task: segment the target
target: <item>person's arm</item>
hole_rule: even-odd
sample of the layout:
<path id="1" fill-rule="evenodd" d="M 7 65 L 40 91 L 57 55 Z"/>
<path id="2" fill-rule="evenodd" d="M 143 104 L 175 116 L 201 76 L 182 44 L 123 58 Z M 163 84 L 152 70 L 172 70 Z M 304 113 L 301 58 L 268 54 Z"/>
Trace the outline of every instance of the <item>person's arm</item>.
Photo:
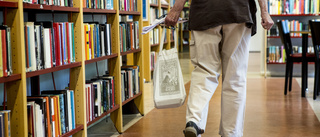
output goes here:
<path id="1" fill-rule="evenodd" d="M 267 4 L 267 0 L 258 0 L 261 12 L 261 17 L 262 19 L 261 24 L 263 28 L 268 30 L 272 27 L 274 23 L 270 16 L 268 12 Z"/>
<path id="2" fill-rule="evenodd" d="M 180 16 L 181 11 L 183 10 L 184 4 L 185 4 L 187 0 L 176 0 L 176 1 L 173 7 L 167 15 L 166 19 L 165 20 L 165 25 L 168 26 L 175 26 Z"/>

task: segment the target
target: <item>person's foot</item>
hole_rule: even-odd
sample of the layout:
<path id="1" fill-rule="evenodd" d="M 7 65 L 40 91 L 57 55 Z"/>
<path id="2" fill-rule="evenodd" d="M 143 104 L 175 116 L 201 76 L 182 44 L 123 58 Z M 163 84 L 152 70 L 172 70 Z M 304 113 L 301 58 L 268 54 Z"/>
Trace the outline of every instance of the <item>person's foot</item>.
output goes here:
<path id="1" fill-rule="evenodd" d="M 186 127 L 184 131 L 183 132 L 185 136 L 186 137 L 196 137 L 200 134 L 203 134 L 204 132 L 204 130 L 199 128 L 198 127 L 194 122 L 190 121 L 186 124 Z"/>

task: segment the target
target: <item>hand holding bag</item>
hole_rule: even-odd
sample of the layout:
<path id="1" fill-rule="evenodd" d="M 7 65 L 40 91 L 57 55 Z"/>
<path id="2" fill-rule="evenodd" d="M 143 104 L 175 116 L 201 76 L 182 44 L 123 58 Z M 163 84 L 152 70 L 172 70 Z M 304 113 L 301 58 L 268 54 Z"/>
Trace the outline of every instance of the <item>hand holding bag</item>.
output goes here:
<path id="1" fill-rule="evenodd" d="M 165 27 L 162 32 L 160 44 L 160 51 L 158 55 L 153 76 L 154 88 L 154 99 L 155 107 L 158 108 L 171 108 L 178 107 L 184 104 L 186 96 L 186 95 L 183 78 L 179 61 L 177 50 L 177 40 L 174 41 L 174 48 L 167 50 L 163 49 L 164 40 L 165 34 Z M 178 39 L 177 38 L 177 33 L 178 32 L 174 31 L 174 38 Z"/>

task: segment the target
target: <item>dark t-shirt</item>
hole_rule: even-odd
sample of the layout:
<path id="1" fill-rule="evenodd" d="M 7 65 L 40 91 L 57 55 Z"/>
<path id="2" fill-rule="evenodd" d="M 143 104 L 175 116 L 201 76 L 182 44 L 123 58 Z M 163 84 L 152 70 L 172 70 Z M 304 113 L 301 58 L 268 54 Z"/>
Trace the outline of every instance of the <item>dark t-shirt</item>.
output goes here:
<path id="1" fill-rule="evenodd" d="M 221 25 L 233 23 L 246 23 L 247 27 L 252 27 L 252 37 L 256 32 L 256 18 L 255 14 L 257 9 L 256 10 L 256 5 L 254 0 L 192 0 L 190 11 L 189 24 L 189 29 L 192 30 L 204 30 Z"/>

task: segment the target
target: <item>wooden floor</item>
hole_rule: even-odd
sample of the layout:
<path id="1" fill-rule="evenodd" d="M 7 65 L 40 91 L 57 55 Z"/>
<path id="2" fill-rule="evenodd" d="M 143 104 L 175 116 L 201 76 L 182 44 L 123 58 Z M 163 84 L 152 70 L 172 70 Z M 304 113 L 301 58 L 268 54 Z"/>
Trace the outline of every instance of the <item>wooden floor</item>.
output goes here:
<path id="1" fill-rule="evenodd" d="M 293 79 L 293 91 L 286 96 L 283 95 L 283 86 L 284 78 L 270 78 L 266 79 L 262 78 L 248 78 L 246 116 L 244 132 L 244 137 L 320 137 L 320 123 L 310 106 L 305 98 L 301 98 L 298 83 Z M 182 129 L 183 130 L 185 126 L 186 102 L 183 107 L 172 109 L 154 109 L 146 115 L 122 134 L 118 137 L 183 137 Z M 210 107 L 206 131 L 201 137 L 219 137 L 218 133 L 220 117 L 220 102 L 221 88 L 219 86 L 210 103 Z M 186 83 L 186 90 L 189 90 L 190 83 Z"/>

